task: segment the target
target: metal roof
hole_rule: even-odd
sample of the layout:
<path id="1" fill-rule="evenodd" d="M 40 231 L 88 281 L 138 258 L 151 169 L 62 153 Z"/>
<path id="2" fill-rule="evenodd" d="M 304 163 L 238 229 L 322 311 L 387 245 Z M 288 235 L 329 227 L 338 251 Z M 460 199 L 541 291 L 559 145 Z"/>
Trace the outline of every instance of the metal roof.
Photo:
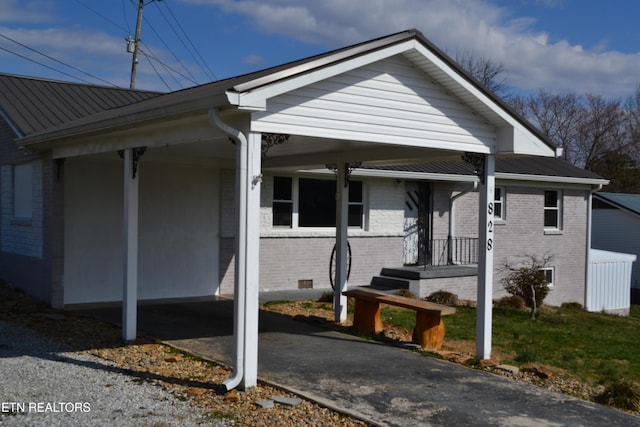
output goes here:
<path id="1" fill-rule="evenodd" d="M 156 92 L 141 91 L 66 82 L 5 74 L 0 73 L 0 113 L 9 124 L 19 137 L 28 135 L 71 122 L 104 111 L 139 102 L 160 95 Z"/>
<path id="2" fill-rule="evenodd" d="M 640 194 L 611 193 L 603 192 L 594 193 L 594 197 L 613 206 L 626 210 L 637 215 L 640 215 Z"/>

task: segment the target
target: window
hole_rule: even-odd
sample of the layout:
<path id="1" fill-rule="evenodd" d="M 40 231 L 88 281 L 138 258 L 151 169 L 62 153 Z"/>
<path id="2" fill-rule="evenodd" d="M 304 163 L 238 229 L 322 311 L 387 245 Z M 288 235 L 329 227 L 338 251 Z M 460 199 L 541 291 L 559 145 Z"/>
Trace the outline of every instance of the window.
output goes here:
<path id="1" fill-rule="evenodd" d="M 547 283 L 547 287 L 553 287 L 554 285 L 554 268 L 552 267 L 546 267 L 541 269 L 541 271 L 544 275 L 545 279 Z"/>
<path id="2" fill-rule="evenodd" d="M 292 228 L 301 227 L 335 227 L 336 202 L 335 198 L 336 186 L 335 180 L 306 178 L 274 177 L 273 200 L 273 226 L 284 226 Z M 363 228 L 364 216 L 363 187 L 361 181 L 350 181 L 349 189 L 348 226 Z"/>
<path id="3" fill-rule="evenodd" d="M 21 219 L 32 219 L 33 203 L 33 168 L 31 163 L 27 164 L 19 165 L 15 165 L 13 169 L 13 179 L 14 213 L 14 218 Z"/>
<path id="4" fill-rule="evenodd" d="M 273 204 L 273 226 L 291 226 L 292 222 L 293 205 L 292 190 L 292 178 L 288 177 L 274 177 Z"/>
<path id="5" fill-rule="evenodd" d="M 502 187 L 495 187 L 494 194 L 494 220 L 505 220 L 505 205 L 504 201 L 505 193 L 505 189 Z"/>
<path id="6" fill-rule="evenodd" d="M 544 229 L 553 229 L 557 230 L 561 229 L 561 192 L 554 190 L 546 190 L 544 193 Z"/>

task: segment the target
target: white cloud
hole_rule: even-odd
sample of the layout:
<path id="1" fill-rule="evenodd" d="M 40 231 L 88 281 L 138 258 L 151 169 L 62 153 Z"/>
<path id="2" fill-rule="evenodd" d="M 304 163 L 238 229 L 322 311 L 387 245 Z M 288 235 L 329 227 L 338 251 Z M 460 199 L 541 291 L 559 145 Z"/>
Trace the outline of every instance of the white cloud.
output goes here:
<path id="1" fill-rule="evenodd" d="M 0 22 L 20 22 L 25 23 L 46 22 L 54 19 L 51 12 L 54 8 L 54 3 L 51 1 L 31 1 L 9 0 L 2 0 L 0 3 Z"/>
<path id="2" fill-rule="evenodd" d="M 247 16 L 259 31 L 283 35 L 332 48 L 339 47 L 415 27 L 438 46 L 454 57 L 456 52 L 467 51 L 503 64 L 508 76 L 508 83 L 526 90 L 544 89 L 563 91 L 571 90 L 581 93 L 589 91 L 610 96 L 624 96 L 630 93 L 640 81 L 637 71 L 640 67 L 640 54 L 633 55 L 607 50 L 603 43 L 589 50 L 564 40 L 550 43 L 550 34 L 532 30 L 533 17 L 511 15 L 513 8 L 502 8 L 488 0 L 370 0 L 366 2 L 349 0 L 327 0 L 310 2 L 295 0 L 186 0 L 191 2 L 215 4 L 225 12 Z M 545 7 L 564 7 L 563 0 L 530 0 Z"/>

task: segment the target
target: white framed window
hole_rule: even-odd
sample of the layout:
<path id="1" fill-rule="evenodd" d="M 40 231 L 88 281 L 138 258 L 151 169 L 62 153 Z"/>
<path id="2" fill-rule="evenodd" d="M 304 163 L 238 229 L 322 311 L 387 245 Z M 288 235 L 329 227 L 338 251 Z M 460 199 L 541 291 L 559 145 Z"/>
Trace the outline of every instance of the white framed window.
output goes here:
<path id="1" fill-rule="evenodd" d="M 272 214 L 273 218 L 272 222 L 273 226 L 282 226 L 291 227 L 293 218 L 293 201 L 292 178 L 276 176 L 273 180 L 273 195 Z"/>
<path id="2" fill-rule="evenodd" d="M 558 190 L 544 190 L 544 228 L 547 230 L 562 230 L 562 193 Z"/>
<path id="3" fill-rule="evenodd" d="M 495 187 L 494 192 L 494 220 L 506 220 L 506 210 L 505 212 L 506 205 L 505 201 L 506 191 L 506 187 Z"/>
<path id="4" fill-rule="evenodd" d="M 552 287 L 554 286 L 554 282 L 555 276 L 554 267 L 545 267 L 540 269 L 544 276 L 547 283 L 547 287 Z"/>
<path id="5" fill-rule="evenodd" d="M 315 228 L 336 227 L 335 219 L 336 205 L 335 194 L 336 188 L 335 180 L 325 179 L 288 177 L 274 176 L 273 184 L 272 225 L 276 227 L 299 228 Z M 364 222 L 364 210 L 363 183 L 359 181 L 350 181 L 349 190 L 348 225 L 355 228 L 363 228 Z"/>
<path id="6" fill-rule="evenodd" d="M 13 170 L 13 216 L 17 219 L 31 219 L 33 214 L 33 166 L 30 162 L 26 164 L 14 165 Z"/>

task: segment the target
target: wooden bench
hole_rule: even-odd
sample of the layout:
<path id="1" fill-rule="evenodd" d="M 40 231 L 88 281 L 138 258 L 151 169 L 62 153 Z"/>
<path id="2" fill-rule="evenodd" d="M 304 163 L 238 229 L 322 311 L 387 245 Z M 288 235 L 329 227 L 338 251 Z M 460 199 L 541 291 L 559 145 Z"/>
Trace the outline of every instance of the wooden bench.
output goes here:
<path id="1" fill-rule="evenodd" d="M 422 350 L 431 351 L 438 350 L 442 345 L 445 333 L 445 328 L 441 316 L 455 313 L 455 308 L 418 299 L 387 294 L 377 290 L 357 288 L 342 293 L 346 296 L 354 298 L 355 302 L 354 325 L 355 332 L 366 335 L 373 334 L 379 334 L 384 329 L 380 319 L 381 303 L 416 310 L 416 324 L 413 334 L 413 342 L 421 346 Z"/>

